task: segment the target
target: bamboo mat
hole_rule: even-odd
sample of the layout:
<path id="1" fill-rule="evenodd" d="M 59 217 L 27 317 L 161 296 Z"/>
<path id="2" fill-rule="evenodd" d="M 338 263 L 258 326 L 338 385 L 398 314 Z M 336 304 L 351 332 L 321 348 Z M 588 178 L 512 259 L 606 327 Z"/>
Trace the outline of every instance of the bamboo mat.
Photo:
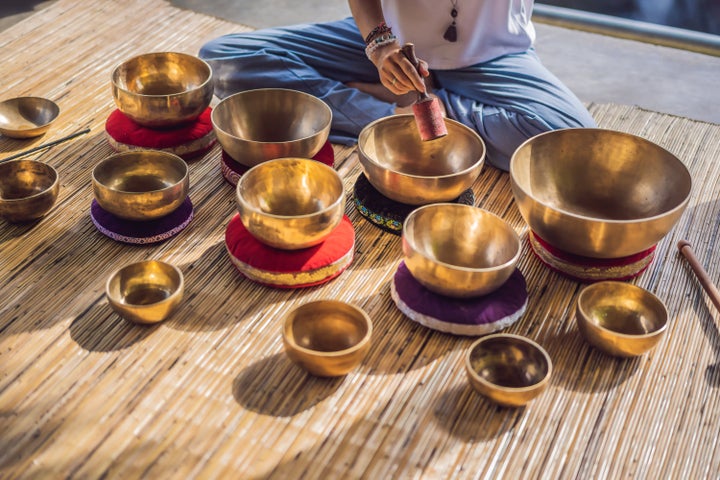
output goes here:
<path id="1" fill-rule="evenodd" d="M 355 263 L 336 280 L 317 288 L 288 291 L 268 289 L 244 280 L 228 261 L 223 242 L 224 229 L 234 212 L 233 191 L 220 176 L 218 148 L 190 164 L 195 220 L 178 237 L 157 246 L 128 246 L 113 242 L 96 231 L 89 219 L 91 166 L 112 152 L 103 137 L 104 121 L 113 109 L 109 75 L 114 65 L 135 54 L 165 50 L 195 53 L 206 40 L 244 27 L 172 7 L 159 0 L 60 1 L 0 34 L 0 81 L 3 97 L 34 95 L 50 97 L 61 105 L 61 118 L 44 139 L 23 142 L 0 137 L 0 158 L 89 126 L 93 133 L 36 156 L 58 168 L 63 186 L 56 208 L 36 226 L 0 225 L 0 477 L 149 478 L 717 478 L 720 473 L 720 385 L 718 316 L 674 247 L 680 238 L 688 239 L 713 279 L 720 279 L 720 264 L 713 262 L 720 214 L 720 127 L 625 106 L 589 105 L 600 126 L 638 134 L 672 151 L 688 165 L 695 181 L 690 207 L 670 234 L 659 244 L 655 260 L 636 282 L 664 299 L 673 318 L 667 336 L 652 353 L 629 361 L 607 357 L 584 344 L 575 326 L 573 308 L 581 285 L 548 271 L 525 249 L 519 266 L 528 281 L 530 301 L 524 317 L 506 331 L 531 337 L 548 349 L 555 366 L 551 387 L 530 405 L 516 410 L 496 407 L 473 392 L 466 382 L 462 358 L 472 340 L 433 332 L 407 320 L 391 302 L 388 283 L 401 256 L 400 238 L 376 229 L 354 212 L 350 190 L 360 168 L 352 148 L 334 147 L 348 196 L 347 210 L 357 231 Z M 291 307 L 317 298 L 337 298 L 363 307 L 375 321 L 374 345 L 362 366 L 344 378 L 331 380 L 311 377 L 290 363 L 283 353 L 279 324 Z M 104 297 L 104 281 L 116 267 L 151 257 L 178 264 L 186 276 L 186 296 L 180 310 L 167 322 L 147 328 L 126 323 L 110 310 Z M 528 232 L 512 199 L 508 175 L 486 166 L 475 187 L 478 205 L 502 216 L 524 237 Z"/>

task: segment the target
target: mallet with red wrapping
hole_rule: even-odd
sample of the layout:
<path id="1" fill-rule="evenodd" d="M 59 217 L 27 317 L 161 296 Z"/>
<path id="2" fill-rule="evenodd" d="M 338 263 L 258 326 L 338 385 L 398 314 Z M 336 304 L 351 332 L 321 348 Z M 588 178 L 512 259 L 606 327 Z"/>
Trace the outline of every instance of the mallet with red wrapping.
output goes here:
<path id="1" fill-rule="evenodd" d="M 418 99 L 413 106 L 413 110 L 420 137 L 424 141 L 433 140 L 447 135 L 447 130 L 439 101 L 437 98 L 433 98 L 423 91 L 418 91 Z M 417 70 L 419 63 L 414 51 L 414 46 L 411 42 L 402 47 L 402 52 Z"/>

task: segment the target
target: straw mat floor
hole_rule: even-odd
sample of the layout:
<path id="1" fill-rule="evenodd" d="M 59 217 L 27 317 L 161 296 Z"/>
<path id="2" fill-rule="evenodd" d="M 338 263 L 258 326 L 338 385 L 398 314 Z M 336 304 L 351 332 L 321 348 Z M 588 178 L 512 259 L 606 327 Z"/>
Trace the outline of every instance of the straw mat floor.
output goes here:
<path id="1" fill-rule="evenodd" d="M 234 212 L 233 191 L 220 176 L 218 147 L 191 164 L 191 196 L 196 208 L 196 219 L 177 237 L 161 245 L 142 247 L 117 244 L 96 231 L 89 217 L 92 166 L 112 152 L 103 136 L 104 121 L 114 108 L 109 83 L 112 66 L 136 54 L 167 49 L 194 53 L 207 39 L 247 28 L 172 7 L 160 0 L 62 0 L 0 34 L 0 82 L 4 97 L 31 95 L 51 97 L 61 105 L 61 119 L 44 138 L 23 142 L 0 137 L 0 158 L 90 126 L 93 132 L 36 156 L 58 168 L 63 185 L 56 208 L 37 225 L 0 225 L 0 477 L 295 478 L 462 478 L 700 478 L 720 475 L 720 385 L 718 315 L 674 247 L 679 239 L 688 238 L 713 279 L 720 279 L 720 263 L 716 262 L 720 209 L 720 127 L 624 106 L 590 105 L 601 126 L 641 135 L 672 151 L 688 165 L 695 180 L 691 204 L 678 225 L 660 244 L 655 261 L 636 282 L 665 300 L 673 319 L 667 336 L 651 354 L 629 361 L 607 357 L 582 342 L 574 322 L 574 303 L 581 285 L 549 272 L 526 248 L 519 266 L 527 278 L 530 300 L 526 314 L 507 331 L 531 337 L 548 350 L 556 366 L 550 389 L 524 409 L 497 408 L 474 393 L 466 382 L 462 358 L 472 340 L 433 332 L 408 321 L 392 304 L 388 283 L 401 257 L 400 239 L 373 227 L 346 204 L 357 233 L 356 262 L 339 278 L 319 288 L 288 291 L 266 289 L 241 278 L 227 258 L 222 233 Z M 363 365 L 343 379 L 325 380 L 307 376 L 284 356 L 280 334 L 282 316 L 295 305 L 325 296 L 361 305 L 375 321 L 375 342 Z M 161 325 L 145 328 L 126 323 L 110 310 L 104 296 L 105 280 L 119 266 L 150 257 L 176 263 L 186 276 L 186 297 L 178 313 Z M 525 237 L 528 231 L 513 202 L 508 176 L 487 166 L 475 186 L 478 206 L 500 214 Z M 335 148 L 348 195 L 359 170 L 353 149 Z"/>

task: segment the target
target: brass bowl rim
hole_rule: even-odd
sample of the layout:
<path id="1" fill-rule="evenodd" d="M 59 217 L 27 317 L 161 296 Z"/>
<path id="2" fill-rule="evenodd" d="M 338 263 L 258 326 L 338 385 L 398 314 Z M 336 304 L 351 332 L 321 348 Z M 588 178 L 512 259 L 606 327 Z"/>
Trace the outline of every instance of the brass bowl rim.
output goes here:
<path id="1" fill-rule="evenodd" d="M 338 357 L 347 355 L 355 352 L 365 347 L 371 340 L 373 329 L 373 324 L 368 314 L 361 308 L 351 303 L 333 299 L 325 299 L 321 298 L 298 305 L 288 312 L 283 323 L 282 335 L 285 340 L 293 349 L 303 353 L 315 356 L 330 357 Z M 367 326 L 367 330 L 364 336 L 357 343 L 350 347 L 342 350 L 330 351 L 313 350 L 302 346 L 295 342 L 294 337 L 289 337 L 285 332 L 291 325 L 295 312 L 301 308 L 311 306 L 317 303 L 331 303 L 343 305 L 349 307 L 360 315 Z"/>
<path id="2" fill-rule="evenodd" d="M 169 191 L 182 184 L 188 179 L 189 173 L 188 163 L 179 156 L 172 153 L 159 150 L 133 150 L 129 151 L 116 153 L 106 157 L 96 164 L 92 171 L 92 181 L 97 184 L 110 191 L 123 194 L 139 195 Z M 140 192 L 121 190 L 112 187 L 100 181 L 96 177 L 96 171 L 103 165 L 118 158 L 141 154 L 144 152 L 151 152 L 155 154 L 159 153 L 168 158 L 172 158 L 176 163 L 184 165 L 184 173 L 182 178 L 168 186 L 161 189 L 142 191 Z"/>
<path id="3" fill-rule="evenodd" d="M 465 365 L 467 370 L 472 376 L 475 379 L 484 385 L 493 389 L 502 390 L 513 393 L 521 393 L 535 390 L 548 384 L 552 375 L 553 369 L 553 365 L 550 357 L 547 351 L 536 342 L 526 337 L 514 334 L 504 333 L 495 333 L 483 337 L 473 342 L 465 355 Z M 546 362 L 548 367 L 547 372 L 540 381 L 531 385 L 523 387 L 514 387 L 506 386 L 490 382 L 478 374 L 472 366 L 470 359 L 474 350 L 483 343 L 496 338 L 510 338 L 529 345 L 536 350 L 540 352 Z"/>
<path id="4" fill-rule="evenodd" d="M 613 281 L 607 280 L 594 283 L 584 287 L 578 296 L 577 303 L 577 307 L 582 315 L 576 315 L 576 321 L 581 321 L 592 326 L 601 331 L 617 337 L 632 340 L 638 340 L 652 338 L 662 334 L 667 329 L 668 325 L 669 313 L 666 305 L 660 298 L 648 290 L 633 284 L 617 281 Z M 583 300 L 587 292 L 591 292 L 595 289 L 600 288 L 607 284 L 613 284 L 620 285 L 624 288 L 639 291 L 653 301 L 658 303 L 662 308 L 661 326 L 657 329 L 644 334 L 630 334 L 619 332 L 615 330 L 607 328 L 593 320 L 593 316 L 586 311 Z"/>
<path id="5" fill-rule="evenodd" d="M 486 146 L 482 138 L 476 131 L 457 121 L 444 117 L 443 120 L 447 123 L 453 124 L 460 127 L 470 133 L 474 138 L 478 140 L 482 148 L 482 155 L 479 156 L 478 160 L 466 169 L 443 175 L 420 175 L 407 173 L 394 169 L 388 167 L 379 163 L 373 158 L 367 154 L 363 148 L 362 143 L 358 141 L 357 147 L 360 152 L 361 164 L 363 158 L 385 171 L 412 179 L 444 179 L 462 176 L 477 168 L 479 165 L 483 165 L 487 151 Z M 398 117 L 414 117 L 414 114 L 397 114 L 378 119 L 370 123 L 364 127 L 358 136 L 358 140 L 361 138 L 365 130 L 369 130 L 377 124 Z"/>
<path id="6" fill-rule="evenodd" d="M 332 111 L 328 105 L 322 100 L 310 94 L 298 90 L 282 88 L 260 88 L 241 91 L 226 97 L 219 102 L 211 112 L 211 122 L 213 127 L 229 137 L 242 141 L 260 145 L 268 145 L 299 142 L 310 139 L 320 134 L 330 126 L 332 122 Z M 266 91 L 284 91 L 296 93 L 311 98 L 319 103 L 324 110 L 329 114 L 328 123 L 312 134 L 302 137 L 280 141 L 261 141 L 239 136 L 229 132 L 218 125 L 215 116 L 221 105 L 233 98 L 248 94 Z"/>
<path id="7" fill-rule="evenodd" d="M 0 105 L 5 104 L 15 103 L 22 100 L 41 100 L 50 104 L 53 109 L 54 109 L 55 113 L 51 119 L 45 123 L 40 125 L 36 125 L 32 127 L 19 129 L 6 126 L 7 124 L 0 122 L 0 130 L 4 131 L 21 132 L 44 128 L 50 125 L 59 117 L 60 111 L 59 105 L 54 101 L 46 97 L 32 96 L 22 96 L 18 97 L 13 97 L 0 101 Z"/>
<path id="8" fill-rule="evenodd" d="M 106 282 L 105 292 L 107 297 L 114 302 L 136 308 L 146 308 L 155 306 L 174 301 L 177 297 L 181 295 L 184 289 L 184 276 L 181 270 L 176 266 L 168 262 L 159 260 L 149 259 L 150 260 L 145 260 L 126 264 L 114 270 L 109 276 Z M 168 297 L 156 302 L 145 304 L 140 304 L 128 303 L 123 299 L 110 294 L 110 284 L 124 269 L 150 263 L 157 263 L 171 268 L 178 274 L 179 282 L 177 286 Z"/>
<path id="9" fill-rule="evenodd" d="M 539 134 L 523 142 L 514 152 L 511 157 L 509 168 L 509 174 L 514 184 L 528 197 L 538 204 L 542 205 L 550 209 L 573 218 L 586 221 L 601 221 L 606 223 L 619 225 L 628 224 L 636 224 L 639 222 L 650 222 L 668 216 L 677 211 L 684 209 L 689 201 L 692 191 L 692 178 L 686 165 L 674 154 L 661 146 L 642 137 L 628 133 L 609 129 L 597 128 L 572 127 L 563 129 L 553 130 Z M 569 130 L 580 131 L 595 131 L 633 138 L 649 144 L 665 152 L 677 161 L 682 168 L 688 180 L 689 188 L 684 200 L 674 207 L 660 214 L 654 216 L 623 220 L 600 217 L 593 217 L 577 214 L 547 203 L 540 200 L 530 192 L 525 189 L 519 182 L 515 181 L 515 159 L 521 149 L 539 137 L 555 135 Z"/>
<path id="10" fill-rule="evenodd" d="M 505 269 L 517 263 L 522 252 L 522 244 L 519 236 L 513 227 L 503 219 L 497 215 L 485 209 L 469 205 L 443 202 L 423 205 L 415 209 L 408 215 L 403 223 L 402 236 L 408 243 L 414 252 L 416 252 L 424 258 L 431 261 L 436 264 L 447 268 L 471 273 L 492 272 Z M 423 249 L 418 248 L 411 236 L 406 234 L 409 221 L 416 216 L 418 211 L 430 208 L 448 206 L 454 209 L 459 208 L 466 208 L 477 209 L 498 219 L 504 223 L 513 234 L 517 248 L 515 253 L 511 259 L 497 266 L 480 268 L 476 267 L 467 267 L 459 265 L 450 264 L 428 256 Z"/>
<path id="11" fill-rule="evenodd" d="M 50 169 L 54 176 L 54 179 L 52 183 L 49 187 L 31 195 L 18 198 L 7 199 L 1 196 L 0 197 L 0 202 L 8 204 L 23 202 L 29 200 L 42 196 L 53 190 L 59 182 L 59 173 L 54 167 L 47 163 L 32 159 L 17 159 L 2 163 L 5 165 L 22 162 L 28 162 L 40 164 Z"/>
<path id="12" fill-rule="evenodd" d="M 129 95 L 149 99 L 156 98 L 177 97 L 205 89 L 210 82 L 212 82 L 213 76 L 213 71 L 210 65 L 204 60 L 196 56 L 182 52 L 164 51 L 158 52 L 149 52 L 133 56 L 117 64 L 114 68 L 111 75 L 111 81 L 113 86 L 120 91 Z M 165 55 L 172 54 L 192 58 L 200 62 L 206 66 L 208 70 L 208 76 L 201 84 L 193 88 L 176 93 L 168 94 L 155 94 L 151 95 L 138 93 L 120 86 L 116 80 L 120 68 L 126 64 L 132 61 L 142 57 L 154 55 Z"/>
<path id="13" fill-rule="evenodd" d="M 335 169 L 315 160 L 299 157 L 283 157 L 266 161 L 252 167 L 240 177 L 236 186 L 236 198 L 243 203 L 244 207 L 257 214 L 267 217 L 281 220 L 290 219 L 304 219 L 324 214 L 337 208 L 340 203 L 345 199 L 344 185 L 341 178 Z M 242 182 L 249 177 L 250 172 L 261 167 L 274 162 L 280 163 L 284 163 L 288 161 L 296 161 L 299 160 L 306 162 L 316 162 L 311 165 L 317 164 L 318 167 L 327 171 L 332 171 L 339 181 L 341 189 L 340 194 L 336 200 L 322 210 L 305 214 L 295 215 L 281 215 L 264 211 L 257 208 L 246 200 L 240 193 Z"/>

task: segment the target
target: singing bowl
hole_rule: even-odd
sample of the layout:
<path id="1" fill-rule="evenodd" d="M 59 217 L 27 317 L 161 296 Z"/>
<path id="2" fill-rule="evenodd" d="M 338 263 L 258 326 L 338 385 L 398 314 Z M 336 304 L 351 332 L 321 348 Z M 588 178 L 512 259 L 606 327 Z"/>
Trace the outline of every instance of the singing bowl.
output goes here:
<path id="1" fill-rule="evenodd" d="M 0 163 L 0 216 L 10 222 L 16 223 L 32 221 L 42 217 L 51 210 L 57 199 L 60 187 L 59 176 L 56 170 L 50 165 L 34 160 L 14 160 Z"/>
<path id="2" fill-rule="evenodd" d="M 452 201 L 473 184 L 481 172 L 486 152 L 484 142 L 476 132 L 460 123 L 449 119 L 445 119 L 448 132 L 446 136 L 430 141 L 421 141 L 413 114 L 384 117 L 369 124 L 359 133 L 358 148 L 360 162 L 366 178 L 381 194 L 393 200 L 410 205 L 420 205 Z"/>
<path id="3" fill-rule="evenodd" d="M 586 286 L 578 297 L 576 311 L 576 322 L 580 332 L 587 342 L 604 352 L 614 356 L 629 357 L 641 355 L 654 347 L 664 335 L 667 328 L 668 312 L 663 302 L 650 292 L 640 287 L 623 282 L 603 281 Z"/>
<path id="4" fill-rule="evenodd" d="M 248 167 L 253 167 L 265 161 L 278 158 L 289 157 L 311 158 L 319 151 L 328 139 L 332 118 L 332 111 L 322 100 L 303 92 L 287 89 L 270 88 L 244 91 L 225 98 L 214 108 L 211 117 L 216 136 L 224 151 L 237 162 Z"/>
<path id="5" fill-rule="evenodd" d="M 441 295 L 462 298 L 482 296 L 492 292 L 504 284 L 513 272 L 521 252 L 521 243 L 519 237 L 512 227 L 499 217 L 483 209 L 461 204 L 440 203 L 419 207 L 410 213 L 404 223 L 402 233 L 402 246 L 405 264 L 415 279 L 428 289 Z"/>
<path id="6" fill-rule="evenodd" d="M 243 225 L 260 242 L 273 247 L 286 250 L 295 250 L 309 247 L 319 244 L 329 236 L 342 219 L 345 207 L 344 187 L 340 176 L 334 169 L 314 160 L 299 158 L 285 158 L 267 161 L 252 168 L 240 177 L 236 189 L 236 204 Z"/>
<path id="7" fill-rule="evenodd" d="M 168 215 L 177 209 L 186 199 L 189 189 L 189 177 L 187 165 L 183 159 L 171 153 L 153 150 L 138 150 L 115 154 L 103 160 L 94 167 L 92 174 L 92 182 L 95 199 L 103 209 L 121 218 L 136 221 L 148 221 Z"/>
<path id="8" fill-rule="evenodd" d="M 507 334 L 493 334 L 481 338 L 473 343 L 465 357 L 466 372 L 471 386 L 479 393 L 499 405 L 510 407 L 517 407 L 525 405 L 544 391 L 550 381 L 552 373 L 552 362 L 547 352 L 535 342 L 522 336 Z"/>
<path id="9" fill-rule="evenodd" d="M 111 76 L 113 97 L 119 110 L 140 125 L 151 127 L 169 127 L 189 122 L 197 118 L 209 105 L 212 99 L 214 90 L 211 67 L 204 61 L 197 57 L 183 53 L 171 52 L 158 52 L 143 54 L 126 60 L 114 69 Z"/>
<path id="10" fill-rule="evenodd" d="M 282 334 L 286 354 L 295 363 L 315 376 L 332 377 L 345 375 L 357 367 L 365 357 L 370 347 L 373 327 L 370 318 L 362 309 L 344 302 L 332 300 L 319 300 L 300 305 L 289 313 L 285 319 Z"/>
<path id="11" fill-rule="evenodd" d="M 691 190 L 691 177 L 685 165 L 671 153 L 648 140 L 625 133 L 601 129 L 579 128 L 553 131 L 533 137 L 520 146 L 511 157 L 510 172 L 513 195 L 521 214 L 533 232 L 555 247 L 565 252 L 592 258 L 620 258 L 641 252 L 657 244 L 677 222 L 686 208 Z"/>
<path id="12" fill-rule="evenodd" d="M 17 97 L 0 102 L 0 133 L 8 137 L 19 139 L 23 139 L 35 137 L 45 134 L 59 114 L 59 106 L 54 102 L 48 99 L 37 97 Z"/>
<path id="13" fill-rule="evenodd" d="M 144 324 L 156 323 L 167 319 L 181 302 L 184 290 L 184 281 L 182 272 L 176 266 L 160 261 L 150 260 L 127 265 L 114 272 L 109 278 L 106 284 L 106 296 L 110 305 L 121 317 L 134 322 Z"/>

